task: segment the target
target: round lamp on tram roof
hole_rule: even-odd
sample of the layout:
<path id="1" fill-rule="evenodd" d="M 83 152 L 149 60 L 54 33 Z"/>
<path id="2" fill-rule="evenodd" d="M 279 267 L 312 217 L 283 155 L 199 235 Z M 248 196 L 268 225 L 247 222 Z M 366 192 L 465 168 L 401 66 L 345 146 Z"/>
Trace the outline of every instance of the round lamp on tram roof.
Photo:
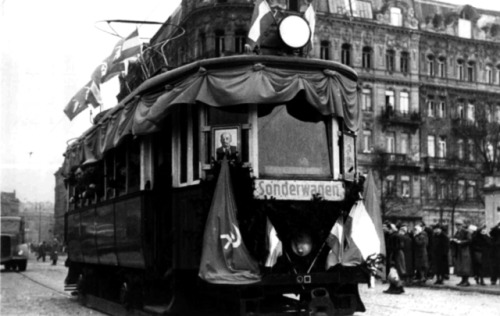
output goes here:
<path id="1" fill-rule="evenodd" d="M 278 27 L 279 34 L 284 43 L 288 46 L 296 49 L 304 47 L 309 41 L 311 36 L 311 31 L 307 22 L 304 18 L 295 15 L 291 15 L 284 18 L 280 23 Z"/>

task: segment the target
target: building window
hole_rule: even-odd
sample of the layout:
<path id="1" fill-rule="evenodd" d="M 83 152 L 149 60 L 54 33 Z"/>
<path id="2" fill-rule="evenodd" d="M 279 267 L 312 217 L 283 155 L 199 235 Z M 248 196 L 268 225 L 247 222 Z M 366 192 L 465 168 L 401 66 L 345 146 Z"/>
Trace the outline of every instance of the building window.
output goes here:
<path id="1" fill-rule="evenodd" d="M 428 195 L 429 199 L 436 199 L 436 181 L 433 179 L 429 179 L 428 184 Z"/>
<path id="2" fill-rule="evenodd" d="M 428 117 L 434 117 L 435 115 L 436 110 L 435 107 L 436 107 L 435 102 L 431 99 L 430 98 L 427 102 L 427 111 Z"/>
<path id="3" fill-rule="evenodd" d="M 446 156 L 446 139 L 444 136 L 440 136 L 438 142 L 438 157 L 443 158 L 447 157 Z"/>
<path id="4" fill-rule="evenodd" d="M 206 53 L 206 37 L 204 33 L 200 33 L 199 35 L 198 44 L 198 48 L 199 56 L 204 56 Z"/>
<path id="5" fill-rule="evenodd" d="M 470 122 L 475 122 L 475 106 L 473 104 L 469 103 L 468 102 L 467 109 L 467 121 Z"/>
<path id="6" fill-rule="evenodd" d="M 445 78 L 446 76 L 446 58 L 442 56 L 441 55 L 438 59 L 438 76 L 442 78 Z"/>
<path id="7" fill-rule="evenodd" d="M 467 184 L 467 190 L 466 199 L 470 201 L 474 200 L 476 197 L 476 182 L 474 181 L 468 181 Z"/>
<path id="8" fill-rule="evenodd" d="M 385 180 L 385 193 L 386 195 L 390 195 L 395 193 L 395 176 L 393 175 L 388 175 Z"/>
<path id="9" fill-rule="evenodd" d="M 432 55 L 428 55 L 426 59 L 427 75 L 432 77 L 436 74 L 435 73 L 434 56 Z"/>
<path id="10" fill-rule="evenodd" d="M 460 80 L 464 80 L 464 61 L 462 59 L 458 59 L 460 60 L 457 60 L 457 79 Z"/>
<path id="11" fill-rule="evenodd" d="M 458 139 L 457 142 L 457 155 L 459 160 L 463 160 L 464 158 L 464 143 L 463 139 Z"/>
<path id="12" fill-rule="evenodd" d="M 357 11 L 356 9 L 354 15 L 355 16 L 357 16 L 363 18 L 367 18 L 372 19 L 373 17 L 372 8 L 371 3 L 367 1 L 362 1 L 358 0 L 356 1 L 355 2 Z"/>
<path id="13" fill-rule="evenodd" d="M 459 19 L 458 28 L 459 37 L 466 38 L 471 38 L 471 21 L 463 19 Z"/>
<path id="14" fill-rule="evenodd" d="M 386 69 L 391 72 L 395 70 L 395 51 L 391 49 L 390 49 L 386 51 Z"/>
<path id="15" fill-rule="evenodd" d="M 475 161 L 475 160 L 474 143 L 472 139 L 469 139 L 468 142 L 468 147 L 469 161 Z"/>
<path id="16" fill-rule="evenodd" d="M 351 65 L 351 45 L 346 43 L 347 44 L 343 44 L 341 48 L 341 60 L 342 64 L 349 65 L 347 66 Z"/>
<path id="17" fill-rule="evenodd" d="M 444 118 L 445 116 L 446 111 L 445 107 L 445 103 L 446 102 L 442 101 L 440 103 L 439 101 L 438 108 L 438 117 L 440 118 Z"/>
<path id="18" fill-rule="evenodd" d="M 431 135 L 428 135 L 427 138 L 427 152 L 429 157 L 435 157 L 435 137 Z"/>
<path id="19" fill-rule="evenodd" d="M 457 118 L 462 120 L 465 119 L 465 113 L 463 104 L 458 104 L 457 107 Z"/>
<path id="20" fill-rule="evenodd" d="M 404 115 L 408 114 L 409 110 L 409 96 L 408 92 L 401 92 L 400 95 L 400 105 L 399 103 L 400 108 L 400 112 Z"/>
<path id="21" fill-rule="evenodd" d="M 400 71 L 403 73 L 409 73 L 409 56 L 410 56 L 408 52 L 403 52 L 401 53 L 400 64 Z"/>
<path id="22" fill-rule="evenodd" d="M 470 60 L 467 64 L 467 81 L 472 82 L 476 81 L 475 80 L 475 62 L 471 61 Z"/>
<path id="23" fill-rule="evenodd" d="M 495 119 L 496 123 L 499 123 L 500 125 L 500 105 L 496 105 L 495 108 Z"/>
<path id="24" fill-rule="evenodd" d="M 491 65 L 487 65 L 485 69 L 486 83 L 491 84 L 493 84 L 493 69 Z"/>
<path id="25" fill-rule="evenodd" d="M 320 46 L 320 59 L 326 60 L 330 60 L 330 42 L 328 41 L 321 41 Z"/>
<path id="26" fill-rule="evenodd" d="M 387 153 L 395 153 L 395 134 L 393 133 L 387 133 L 386 136 L 386 147 Z"/>
<path id="27" fill-rule="evenodd" d="M 401 139 L 400 143 L 401 147 L 400 153 L 403 154 L 408 154 L 409 152 L 409 145 L 410 137 L 408 133 L 402 133 L 401 135 Z"/>
<path id="28" fill-rule="evenodd" d="M 496 68 L 496 83 L 500 85 L 500 65 L 497 65 Z"/>
<path id="29" fill-rule="evenodd" d="M 373 62 L 372 64 L 373 49 L 370 47 L 363 47 L 362 52 L 362 67 L 366 69 L 371 69 Z"/>
<path id="30" fill-rule="evenodd" d="M 372 134 L 371 130 L 363 130 L 363 152 L 366 153 L 370 153 L 372 150 Z"/>
<path id="31" fill-rule="evenodd" d="M 404 198 L 410 198 L 410 177 L 408 176 L 401 176 L 401 197 Z"/>
<path id="32" fill-rule="evenodd" d="M 400 8 L 393 7 L 391 8 L 390 9 L 390 24 L 394 26 L 402 26 L 402 13 Z"/>
<path id="33" fill-rule="evenodd" d="M 216 57 L 219 57 L 224 56 L 225 48 L 225 38 L 224 31 L 223 31 L 220 30 L 215 32 L 215 53 Z"/>
<path id="34" fill-rule="evenodd" d="M 446 199 L 446 195 L 448 188 L 446 182 L 440 182 L 439 184 L 438 193 L 438 197 L 436 197 L 440 200 L 442 200 Z"/>
<path id="35" fill-rule="evenodd" d="M 492 114 L 491 107 L 489 105 L 485 105 L 484 110 L 485 108 L 485 113 L 484 113 L 486 121 L 486 122 L 491 123 L 492 121 Z"/>
<path id="36" fill-rule="evenodd" d="M 372 90 L 368 88 L 363 88 L 361 97 L 362 109 L 364 111 L 372 111 Z"/>
<path id="37" fill-rule="evenodd" d="M 386 90 L 385 95 L 385 110 L 389 112 L 392 112 L 394 109 L 394 103 L 395 105 L 394 98 L 394 91 L 390 90 Z"/>
<path id="38" fill-rule="evenodd" d="M 235 32 L 235 53 L 240 54 L 244 53 L 245 51 L 246 36 L 247 32 L 245 31 L 240 30 L 240 31 Z"/>
<path id="39" fill-rule="evenodd" d="M 458 199 L 460 200 L 464 200 L 465 198 L 465 181 L 463 180 L 458 180 L 457 185 L 457 191 Z"/>

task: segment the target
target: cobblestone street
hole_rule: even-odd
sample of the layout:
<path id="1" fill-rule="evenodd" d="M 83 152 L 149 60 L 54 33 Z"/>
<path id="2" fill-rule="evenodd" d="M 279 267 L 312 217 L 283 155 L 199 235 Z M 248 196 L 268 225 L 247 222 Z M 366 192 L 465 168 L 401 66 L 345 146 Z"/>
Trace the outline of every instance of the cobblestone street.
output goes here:
<path id="1" fill-rule="evenodd" d="M 473 285 L 467 288 L 459 288 L 454 285 L 459 282 L 456 277 L 452 276 L 443 286 L 434 286 L 430 280 L 426 286 L 414 287 L 405 287 L 405 293 L 401 295 L 384 294 L 383 291 L 389 286 L 378 281 L 372 290 L 365 285 L 360 285 L 360 294 L 367 310 L 365 313 L 356 313 L 355 316 L 383 316 L 402 315 L 406 316 L 421 315 L 446 315 L 455 316 L 466 315 L 497 316 L 500 309 L 500 286 L 483 286 Z M 3 270 L 1 274 L 1 305 L 0 312 L 1 316 L 20 315 L 105 315 L 96 311 L 80 306 L 75 298 L 64 292 L 63 282 L 67 271 L 64 265 L 65 258 L 61 257 L 56 266 L 52 266 L 49 261 L 39 262 L 32 258 L 29 262 L 27 271 L 23 273 L 9 272 Z"/>

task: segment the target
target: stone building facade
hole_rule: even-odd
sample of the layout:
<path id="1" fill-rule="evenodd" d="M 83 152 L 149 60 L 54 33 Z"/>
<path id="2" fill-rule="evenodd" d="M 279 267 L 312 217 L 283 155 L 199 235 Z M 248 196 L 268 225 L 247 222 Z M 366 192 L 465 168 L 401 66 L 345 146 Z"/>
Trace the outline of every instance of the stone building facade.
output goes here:
<path id="1" fill-rule="evenodd" d="M 484 223 L 484 201 L 482 197 L 483 178 L 499 160 L 492 144 L 500 143 L 478 131 L 482 126 L 498 126 L 500 117 L 500 12 L 477 9 L 470 5 L 460 6 L 429 0 L 312 0 L 316 15 L 316 27 L 314 31 L 314 46 L 308 57 L 332 60 L 351 66 L 359 74 L 359 87 L 364 115 L 362 128 L 358 134 L 358 155 L 360 171 L 365 174 L 373 170 L 378 184 L 385 218 L 397 221 L 412 223 L 422 220 L 428 224 L 441 223 L 447 224 L 461 218 L 477 225 Z M 179 8 L 153 38 L 143 56 L 145 63 L 142 74 L 148 77 L 199 59 L 245 53 L 245 45 L 254 6 L 254 0 L 183 0 Z M 288 14 L 303 14 L 311 0 L 268 0 L 277 20 Z"/>
<path id="2" fill-rule="evenodd" d="M 13 192 L 1 192 L 1 216 L 19 216 L 20 208 L 20 202 L 18 198 L 16 197 L 16 193 L 15 191 Z"/>

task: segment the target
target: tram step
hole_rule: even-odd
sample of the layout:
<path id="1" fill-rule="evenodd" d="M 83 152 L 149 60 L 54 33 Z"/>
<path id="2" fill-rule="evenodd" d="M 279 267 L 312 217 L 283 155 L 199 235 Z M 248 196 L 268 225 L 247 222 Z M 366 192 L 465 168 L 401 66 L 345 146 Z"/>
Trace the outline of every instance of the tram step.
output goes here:
<path id="1" fill-rule="evenodd" d="M 75 284 L 68 284 L 64 286 L 64 290 L 67 291 L 75 291 L 77 289 L 77 285 Z"/>

